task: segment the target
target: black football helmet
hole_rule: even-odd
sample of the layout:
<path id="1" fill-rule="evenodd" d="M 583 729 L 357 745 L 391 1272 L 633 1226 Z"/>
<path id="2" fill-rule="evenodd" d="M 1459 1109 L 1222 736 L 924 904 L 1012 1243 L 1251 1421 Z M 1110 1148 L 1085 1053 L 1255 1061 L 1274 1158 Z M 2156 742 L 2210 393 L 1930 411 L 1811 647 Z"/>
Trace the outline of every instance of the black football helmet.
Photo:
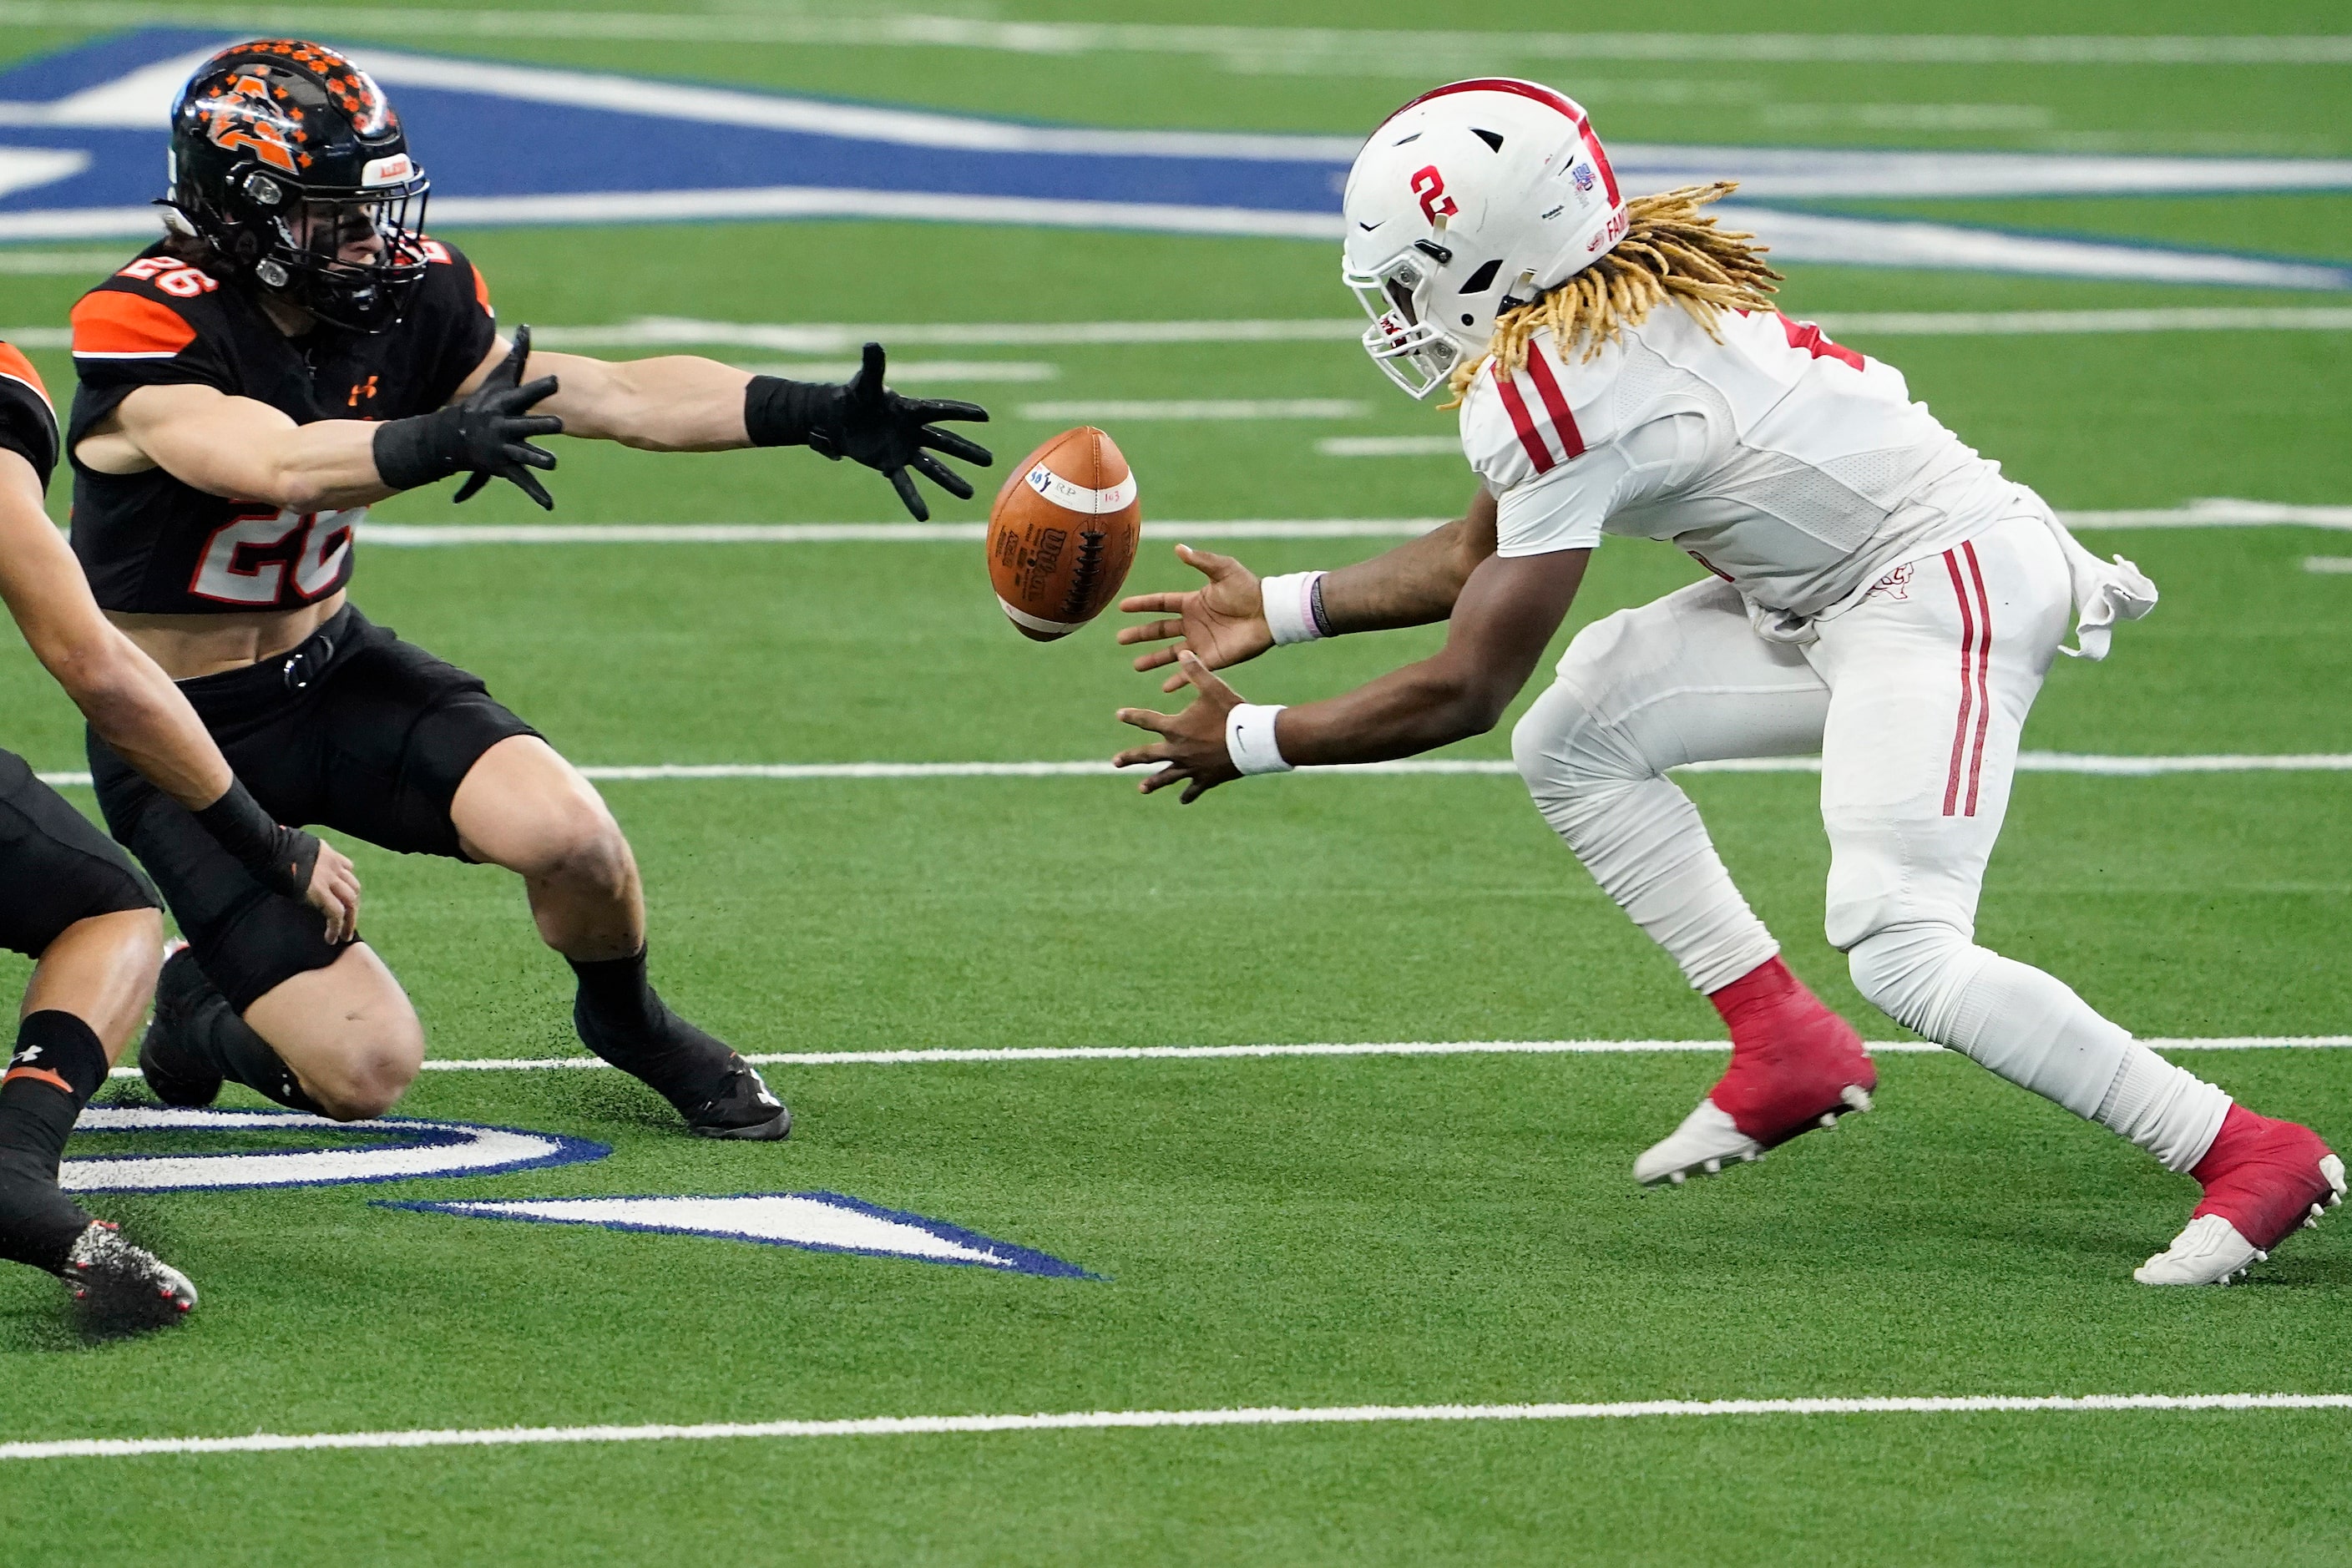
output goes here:
<path id="1" fill-rule="evenodd" d="M 368 334 L 390 329 L 427 265 L 422 227 L 429 181 L 410 155 L 400 122 L 376 83 L 341 52 L 324 45 L 295 39 L 260 39 L 230 47 L 206 61 L 182 90 L 172 111 L 167 224 L 209 245 L 218 268 L 331 325 Z"/>

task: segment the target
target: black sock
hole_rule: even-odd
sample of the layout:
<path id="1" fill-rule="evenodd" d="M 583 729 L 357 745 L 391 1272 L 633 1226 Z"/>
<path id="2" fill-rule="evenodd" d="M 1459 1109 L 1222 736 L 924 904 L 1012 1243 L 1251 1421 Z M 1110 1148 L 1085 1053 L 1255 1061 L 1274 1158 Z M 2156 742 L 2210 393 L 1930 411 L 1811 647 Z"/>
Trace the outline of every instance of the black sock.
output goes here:
<path id="1" fill-rule="evenodd" d="M 44 1009 L 23 1019 L 16 1051 L 0 1080 L 0 1257 L 61 1274 L 73 1244 L 92 1221 L 58 1188 L 58 1175 L 64 1145 L 84 1105 L 106 1079 L 109 1068 L 102 1047 L 89 1025 L 73 1014 Z"/>
<path id="2" fill-rule="evenodd" d="M 646 949 L 627 957 L 597 961 L 568 960 L 579 981 L 574 1013 L 575 1028 L 593 1053 L 648 1084 L 685 1111 L 701 1104 L 722 1089 L 732 1069 L 734 1053 L 726 1045 L 673 1014 L 648 984 Z"/>
<path id="3" fill-rule="evenodd" d="M 602 1029 L 640 1039 L 657 1032 L 660 1015 L 664 1010 L 647 978 L 647 948 L 641 947 L 634 955 L 595 962 L 567 959 L 578 980 L 575 1012 L 588 1017 Z"/>
<path id="4" fill-rule="evenodd" d="M 324 1114 L 322 1108 L 303 1089 L 294 1073 L 268 1043 L 243 1021 L 225 997 L 214 994 L 193 1010 L 188 1020 L 189 1037 L 204 1058 L 214 1063 L 226 1079 L 246 1085 L 282 1106 L 313 1114 Z"/>
<path id="5" fill-rule="evenodd" d="M 166 965 L 186 965 L 186 970 L 168 975 L 163 984 L 189 991 L 177 1041 L 224 1078 L 253 1089 L 280 1105 L 313 1114 L 324 1114 L 321 1107 L 304 1091 L 293 1072 L 270 1045 L 244 1021 L 228 1001 L 196 967 L 191 950 L 182 950 Z"/>

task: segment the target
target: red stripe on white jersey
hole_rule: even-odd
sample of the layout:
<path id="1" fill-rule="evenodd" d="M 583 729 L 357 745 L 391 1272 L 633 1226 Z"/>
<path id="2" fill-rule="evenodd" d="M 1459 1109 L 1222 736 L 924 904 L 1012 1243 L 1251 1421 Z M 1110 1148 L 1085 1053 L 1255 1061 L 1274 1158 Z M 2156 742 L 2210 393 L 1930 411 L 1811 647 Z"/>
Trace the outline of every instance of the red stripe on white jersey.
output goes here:
<path id="1" fill-rule="evenodd" d="M 1517 436 L 1538 474 L 1546 473 L 1556 466 L 1556 460 L 1538 430 L 1514 378 L 1506 377 L 1496 368 L 1494 378 L 1501 400 L 1513 423 Z"/>
<path id="2" fill-rule="evenodd" d="M 1527 371 L 1541 399 L 1566 458 L 1570 461 L 1583 455 L 1585 447 L 1574 417 L 1541 348 L 1531 344 L 1528 356 Z"/>

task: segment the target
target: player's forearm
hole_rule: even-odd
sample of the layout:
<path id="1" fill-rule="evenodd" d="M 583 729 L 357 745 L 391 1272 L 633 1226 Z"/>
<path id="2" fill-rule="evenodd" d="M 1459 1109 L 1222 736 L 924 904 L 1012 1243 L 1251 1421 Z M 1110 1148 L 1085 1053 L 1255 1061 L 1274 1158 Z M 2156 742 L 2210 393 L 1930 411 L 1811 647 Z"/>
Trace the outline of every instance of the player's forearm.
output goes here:
<path id="1" fill-rule="evenodd" d="M 200 429 L 172 430 L 142 441 L 152 457 L 177 478 L 215 495 L 234 500 L 259 501 L 298 514 L 368 505 L 396 492 L 380 475 L 373 454 L 374 423 L 356 420 L 328 420 L 256 434 L 248 430 L 224 431 L 216 438 Z"/>
<path id="2" fill-rule="evenodd" d="M 37 479 L 12 453 L 0 453 L 0 595 L 32 652 L 80 710 L 98 734 L 166 793 L 193 810 L 210 804 L 228 790 L 233 774 L 184 698 L 162 669 L 100 615 L 76 559 L 41 509 Z"/>
<path id="3" fill-rule="evenodd" d="M 93 731 L 145 778 L 188 810 L 197 811 L 219 800 L 234 783 L 232 772 L 191 707 L 164 672 L 118 631 L 106 627 L 108 642 L 56 663 L 44 660 L 89 721 Z"/>
<path id="4" fill-rule="evenodd" d="M 526 370 L 530 376 L 556 375 L 560 388 L 538 407 L 562 419 L 566 435 L 604 439 L 648 451 L 709 451 L 736 449 L 752 445 L 745 426 L 745 393 L 751 374 L 703 357 L 680 355 L 618 363 L 565 354 L 533 352 Z"/>
<path id="5" fill-rule="evenodd" d="M 1498 721 L 1518 687 L 1452 666 L 1441 657 L 1402 668 L 1339 697 L 1284 709 L 1276 720 L 1276 735 L 1283 759 L 1294 765 L 1321 765 L 1384 761 L 1412 756 L 1488 731 Z"/>
<path id="6" fill-rule="evenodd" d="M 1447 619 L 1471 571 L 1494 549 L 1491 519 L 1482 527 L 1476 519 L 1465 517 L 1370 559 L 1327 574 L 1322 584 L 1324 608 L 1335 634 L 1425 625 Z"/>

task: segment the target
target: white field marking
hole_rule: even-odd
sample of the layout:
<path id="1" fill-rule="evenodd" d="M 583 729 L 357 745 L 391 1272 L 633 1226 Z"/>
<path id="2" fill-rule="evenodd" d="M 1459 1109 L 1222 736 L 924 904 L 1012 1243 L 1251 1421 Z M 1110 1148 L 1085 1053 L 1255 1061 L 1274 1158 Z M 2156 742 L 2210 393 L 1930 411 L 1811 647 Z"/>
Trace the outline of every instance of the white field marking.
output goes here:
<path id="1" fill-rule="evenodd" d="M 1044 347 L 1306 342 L 1356 342 L 1364 328 L 1362 318 L 1024 322 L 937 322 L 887 324 L 731 322 L 674 317 L 646 317 L 611 325 L 534 327 L 534 342 L 566 350 L 727 345 L 810 354 L 848 353 L 871 339 L 893 347 Z M 1809 317 L 1834 334 L 1987 336 L 2241 331 L 2352 331 L 2352 308 L 2214 307 L 2137 310 L 1962 312 L 1814 312 Z M 109 270 L 123 258 L 118 252 L 0 252 L 0 271 L 47 271 L 57 258 L 83 261 L 93 274 Z M 24 348 L 65 349 L 70 346 L 69 328 L 31 324 L 0 330 L 0 336 Z"/>
<path id="2" fill-rule="evenodd" d="M 1581 32 L 1366 29 L 1019 21 L 919 14 L 841 15 L 488 9 L 418 5 L 361 5 L 337 8 L 336 25 L 353 32 L 395 37 L 570 38 L 785 45 L 958 48 L 1048 56 L 1103 53 L 1197 56 L 1239 62 L 1270 55 L 1362 60 L 1368 72 L 1387 70 L 1394 58 L 1490 66 L 1496 58 L 1823 64 L 2250 65 L 2328 66 L 2352 63 L 2352 38 L 2340 35 L 1961 35 L 1943 34 Z M 106 0 L 9 0 L 0 5 L 0 22 L 30 26 L 123 26 L 144 23 L 218 26 L 233 31 L 301 31 L 318 23 L 315 6 L 230 4 L 191 6 Z"/>
<path id="3" fill-rule="evenodd" d="M 1004 225 L 1329 241 L 1341 232 L 1337 215 L 1257 208 L 1023 197 L 829 187 L 762 187 L 446 198 L 434 207 L 436 225 L 445 227 L 743 220 L 861 219 Z M 27 211 L 0 214 L 0 242 L 154 237 L 159 228 L 152 205 Z M 2273 282 L 2266 273 L 2258 282 L 2275 287 L 2335 287 L 2335 283 Z"/>
<path id="4" fill-rule="evenodd" d="M 1041 383 L 1059 379 L 1059 367 L 1050 363 L 982 360 L 891 360 L 887 366 L 887 380 L 893 384 L 925 383 Z M 831 362 L 800 362 L 743 364 L 740 367 L 756 374 L 814 381 L 847 381 L 862 369 L 860 362 L 844 361 Z"/>
<path id="5" fill-rule="evenodd" d="M 1753 200 L 1780 194 L 1748 187 L 1750 200 L 1728 200 L 1714 209 L 1727 223 L 1751 231 L 1772 252 L 1772 261 L 1895 268 L 1952 268 L 2020 274 L 2292 289 L 2341 290 L 2352 287 L 2352 271 L 2337 264 L 2277 260 L 2258 257 L 2012 232 L 1926 221 L 1851 217 L 1753 205 Z"/>
<path id="6" fill-rule="evenodd" d="M 730 322 L 672 317 L 644 317 L 616 325 L 534 328 L 534 340 L 564 349 L 725 344 L 815 353 L 851 352 L 871 339 L 891 346 L 969 347 L 1117 346 L 1171 343 L 1358 341 L 1365 328 L 1363 319 L 1232 320 L 901 323 L 898 325 Z"/>
<path id="7" fill-rule="evenodd" d="M 2210 527 L 2299 526 L 2352 531 L 2352 506 L 2296 506 L 2221 498 L 2197 500 L 2181 508 L 2060 512 L 2061 520 L 2072 530 L 2111 528 L 2206 528 Z"/>
<path id="8" fill-rule="evenodd" d="M 361 526 L 362 540 L 378 547 L 444 547 L 494 544 L 884 543 L 967 542 L 985 539 L 984 523 L 775 523 L 415 524 L 371 521 Z M 2352 531 L 2352 507 L 2288 505 L 2231 500 L 2203 500 L 2178 508 L 2061 512 L 2061 519 L 2073 530 L 2295 526 Z M 1400 538 L 1418 536 L 1449 520 L 1437 518 L 1286 520 L 1146 521 L 1143 537 L 1173 541 L 1277 539 Z"/>
<path id="9" fill-rule="evenodd" d="M 2304 568 L 2306 572 L 2317 574 L 2352 574 L 2352 557 L 2341 556 L 2312 556 L 2305 558 Z"/>
<path id="10" fill-rule="evenodd" d="M 775 186 L 655 192 L 612 192 L 446 198 L 434 211 L 447 226 L 842 219 L 1000 225 L 1332 242 L 1342 236 L 1342 219 L 1332 212 L 831 187 Z M 2005 273 L 2291 289 L 2342 290 L 2352 287 L 2352 270 L 2336 265 L 2017 233 L 1921 221 L 1853 217 L 1727 202 L 1718 214 L 1754 231 L 1780 261 L 1902 268 L 1952 268 Z M 154 235 L 156 225 L 152 205 L 0 213 L 0 241 L 56 241 Z"/>
<path id="11" fill-rule="evenodd" d="M 110 274 L 124 263 L 124 253 L 120 249 L 79 251 L 0 251 L 0 275 L 87 276 L 94 279 Z M 63 343 L 33 346 L 68 346 Z"/>
<path id="12" fill-rule="evenodd" d="M 1320 438 L 1314 445 L 1318 455 L 1339 458 L 1360 458 L 1463 455 L 1461 439 L 1452 435 Z"/>
<path id="13" fill-rule="evenodd" d="M 91 162 L 89 153 L 76 150 L 0 148 L 0 196 L 58 181 L 81 172 Z"/>
<path id="14" fill-rule="evenodd" d="M 257 1433 L 220 1437 L 80 1438 L 0 1443 L 0 1461 L 278 1452 L 540 1446 L 774 1438 L 834 1438 L 1079 1430 L 1243 1427 L 1381 1424 L 1745 1417 L 2352 1410 L 2352 1394 L 2191 1394 L 1882 1396 L 1463 1405 L 1256 1407 L 876 1417 L 759 1422 L 361 1431 L 299 1434 Z"/>
<path id="15" fill-rule="evenodd" d="M 1370 406 L 1359 400 L 1309 398 L 1280 400 L 1139 400 L 1066 401 L 1024 404 L 1017 408 L 1018 418 L 1043 422 L 1168 421 L 1298 419 L 1349 419 L 1368 416 Z"/>
<path id="16" fill-rule="evenodd" d="M 373 545 L 406 548 L 508 544 L 934 542 L 972 542 L 986 538 L 985 523 L 641 524 L 506 524 L 453 525 L 370 522 L 361 526 L 365 539 Z M 1236 520 L 1215 521 L 1146 521 L 1141 531 L 1146 539 L 1175 541 L 1414 537 L 1447 520 L 1427 519 Z"/>
<path id="17" fill-rule="evenodd" d="M 971 1063 L 1381 1057 L 1518 1056 L 1721 1053 L 1729 1044 L 1719 1040 L 1588 1040 L 1537 1041 L 1370 1042 L 1212 1046 L 925 1048 L 867 1051 L 825 1051 L 746 1054 L 745 1060 L 761 1066 L 910 1066 Z M 2139 1042 L 2159 1051 L 2352 1048 L 2352 1035 L 2284 1037 L 2147 1037 Z M 421 1064 L 424 1071 L 503 1071 L 601 1070 L 611 1065 L 594 1057 L 514 1058 L 428 1058 Z M 1937 1054 L 1945 1048 L 1928 1041 L 1866 1041 L 1873 1055 Z M 117 1067 L 110 1075 L 120 1079 L 140 1077 L 137 1067 Z"/>
<path id="18" fill-rule="evenodd" d="M 1979 336 L 2139 333 L 2167 331 L 2352 331 L 2352 308 L 2215 308 L 1978 312 L 1843 312 L 1817 318 L 1824 329 L 1839 334 Z"/>
<path id="19" fill-rule="evenodd" d="M 579 773 L 595 782 L 638 782 L 758 780 L 786 782 L 1128 776 L 1141 777 L 1149 767 L 1118 768 L 1108 759 L 1063 761 L 583 765 Z M 2186 773 L 2318 773 L 2352 772 L 2352 753 L 2136 756 L 2024 752 L 2016 759 L 2016 772 L 2118 777 L 2144 777 Z M 1300 767 L 1294 777 L 1343 777 L 1370 775 L 1517 777 L 1517 764 L 1506 759 L 1413 758 L 1373 763 Z M 1821 772 L 1821 758 L 1814 756 L 1719 760 L 1685 764 L 1674 772 L 1716 773 L 1810 773 Z M 83 771 L 56 770 L 37 773 L 38 780 L 53 787 L 89 787 L 92 775 Z"/>

